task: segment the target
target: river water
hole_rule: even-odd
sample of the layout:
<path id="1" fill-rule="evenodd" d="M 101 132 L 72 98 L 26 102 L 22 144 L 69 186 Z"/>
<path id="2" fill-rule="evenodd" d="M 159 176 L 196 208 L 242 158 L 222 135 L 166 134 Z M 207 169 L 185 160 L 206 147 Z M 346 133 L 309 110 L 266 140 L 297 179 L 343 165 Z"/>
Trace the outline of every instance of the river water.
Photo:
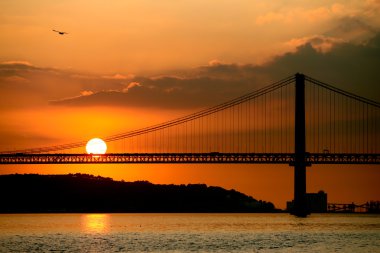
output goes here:
<path id="1" fill-rule="evenodd" d="M 0 214 L 0 252 L 372 252 L 380 252 L 380 215 L 350 214 L 314 214 L 305 219 L 297 218 L 287 214 Z"/>

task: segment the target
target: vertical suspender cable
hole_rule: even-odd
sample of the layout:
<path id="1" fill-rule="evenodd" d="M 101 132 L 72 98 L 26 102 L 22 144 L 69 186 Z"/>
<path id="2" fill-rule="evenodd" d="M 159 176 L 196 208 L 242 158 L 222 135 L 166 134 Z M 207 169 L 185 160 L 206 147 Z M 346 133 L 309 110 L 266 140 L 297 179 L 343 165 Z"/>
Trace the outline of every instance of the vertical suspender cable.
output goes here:
<path id="1" fill-rule="evenodd" d="M 335 151 L 336 135 L 336 108 L 335 99 L 336 95 L 334 91 L 333 96 L 333 149 L 332 147 L 334 154 L 336 150 Z"/>
<path id="2" fill-rule="evenodd" d="M 252 120 L 251 115 L 252 117 L 251 112 L 251 98 L 250 100 L 249 98 L 248 103 L 247 117 L 248 123 L 247 129 L 248 133 L 248 144 L 247 153 L 250 153 L 251 151 L 251 118 Z"/>
<path id="3" fill-rule="evenodd" d="M 319 98 L 319 89 L 321 88 L 317 87 L 317 116 L 318 114 L 317 119 L 317 148 L 318 152 L 320 152 L 320 148 L 319 144 L 320 142 L 319 138 L 319 134 L 320 130 L 319 132 L 320 123 L 319 125 L 320 119 L 319 121 L 320 115 L 319 110 L 320 112 L 319 103 L 320 103 Z"/>
<path id="4" fill-rule="evenodd" d="M 368 104 L 366 104 L 366 149 L 365 153 L 369 153 L 369 119 Z"/>
<path id="5" fill-rule="evenodd" d="M 333 92 L 329 91 L 329 119 L 329 148 L 331 151 L 332 147 L 332 114 L 331 95 L 331 93 Z"/>
<path id="6" fill-rule="evenodd" d="M 264 94 L 264 111 L 263 115 L 264 119 L 264 151 L 262 152 L 267 152 L 267 124 L 266 119 L 267 121 L 267 107 L 266 109 L 267 103 L 266 98 L 266 94 Z"/>
<path id="7" fill-rule="evenodd" d="M 283 122 L 282 123 L 283 119 L 283 87 L 281 87 L 280 90 L 280 152 L 283 152 Z"/>

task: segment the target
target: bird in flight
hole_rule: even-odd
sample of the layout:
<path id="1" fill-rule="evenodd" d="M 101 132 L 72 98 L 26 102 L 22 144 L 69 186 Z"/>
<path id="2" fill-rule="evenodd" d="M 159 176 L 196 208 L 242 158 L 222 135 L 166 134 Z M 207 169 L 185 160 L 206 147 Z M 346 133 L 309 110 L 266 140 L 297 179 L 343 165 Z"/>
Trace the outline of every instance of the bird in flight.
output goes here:
<path id="1" fill-rule="evenodd" d="M 55 30 L 53 29 L 52 31 L 56 32 L 60 35 L 68 34 L 69 33 L 61 31 Z"/>

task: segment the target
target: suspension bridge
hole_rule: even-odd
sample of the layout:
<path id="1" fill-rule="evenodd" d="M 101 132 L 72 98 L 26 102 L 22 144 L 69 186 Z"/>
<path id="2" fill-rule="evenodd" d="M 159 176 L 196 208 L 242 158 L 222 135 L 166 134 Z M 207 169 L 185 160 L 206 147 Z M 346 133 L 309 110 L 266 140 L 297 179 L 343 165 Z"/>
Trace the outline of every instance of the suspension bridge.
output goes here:
<path id="1" fill-rule="evenodd" d="M 60 163 L 67 164 L 90 163 L 214 163 L 287 164 L 295 167 L 294 186 L 294 214 L 298 216 L 307 216 L 305 197 L 306 191 L 306 167 L 315 164 L 380 164 L 380 103 L 359 96 L 302 74 L 297 74 L 237 98 L 201 111 L 159 124 L 102 138 L 108 144 L 110 152 L 100 155 L 83 154 L 86 141 L 82 141 L 53 146 L 13 150 L 0 152 L 0 164 L 53 164 Z"/>

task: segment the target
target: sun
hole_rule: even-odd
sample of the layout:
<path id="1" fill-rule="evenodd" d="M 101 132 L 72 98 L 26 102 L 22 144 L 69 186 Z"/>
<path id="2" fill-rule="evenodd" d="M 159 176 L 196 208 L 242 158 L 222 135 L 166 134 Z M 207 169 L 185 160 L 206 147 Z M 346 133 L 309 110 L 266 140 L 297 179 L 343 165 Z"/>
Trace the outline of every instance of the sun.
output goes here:
<path id="1" fill-rule="evenodd" d="M 86 145 L 86 150 L 88 154 L 105 154 L 107 149 L 107 145 L 106 144 L 102 139 L 98 138 L 94 138 L 90 140 L 89 140 Z"/>

